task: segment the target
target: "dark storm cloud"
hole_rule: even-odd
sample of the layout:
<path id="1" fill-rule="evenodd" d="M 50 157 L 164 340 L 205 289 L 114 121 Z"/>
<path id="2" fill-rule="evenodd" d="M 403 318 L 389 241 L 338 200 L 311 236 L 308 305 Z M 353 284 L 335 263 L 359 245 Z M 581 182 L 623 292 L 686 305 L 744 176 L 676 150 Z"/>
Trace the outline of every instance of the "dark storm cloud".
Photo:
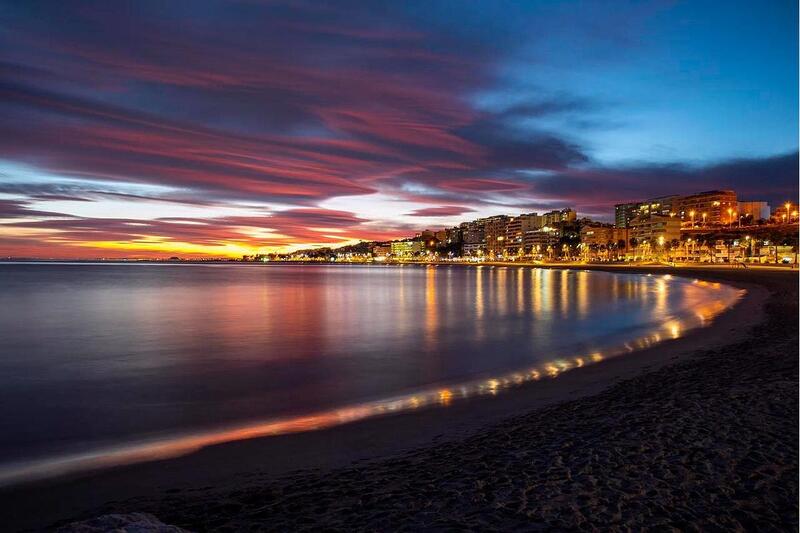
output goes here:
<path id="1" fill-rule="evenodd" d="M 531 187 L 536 194 L 546 197 L 558 197 L 574 203 L 590 213 L 608 212 L 608 206 L 615 203 L 641 200 L 671 194 L 687 194 L 714 189 L 734 189 L 741 200 L 766 200 L 777 206 L 785 200 L 796 201 L 798 181 L 798 152 L 765 158 L 737 159 L 704 166 L 694 166 L 679 164 L 612 168 L 606 167 L 563 172 L 531 180 Z"/>

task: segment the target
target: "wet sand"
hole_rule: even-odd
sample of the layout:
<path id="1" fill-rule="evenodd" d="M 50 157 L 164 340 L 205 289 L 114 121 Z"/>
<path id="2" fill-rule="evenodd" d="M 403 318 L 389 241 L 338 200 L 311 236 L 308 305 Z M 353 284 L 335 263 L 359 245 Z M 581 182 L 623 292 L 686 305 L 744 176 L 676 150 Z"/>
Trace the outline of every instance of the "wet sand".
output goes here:
<path id="1" fill-rule="evenodd" d="M 231 443 L 213 447 L 180 458 L 113 469 L 82 476 L 0 490 L 0 511 L 7 529 L 36 529 L 113 512 L 150 512 L 164 522 L 193 530 L 252 530 L 341 529 L 385 530 L 456 529 L 640 529 L 646 526 L 686 529 L 797 529 L 798 340 L 796 272 L 658 268 L 658 272 L 726 282 L 748 289 L 747 298 L 708 327 L 649 349 L 565 373 L 555 380 L 533 383 L 492 397 L 458 402 L 447 408 L 432 408 L 314 432 Z"/>

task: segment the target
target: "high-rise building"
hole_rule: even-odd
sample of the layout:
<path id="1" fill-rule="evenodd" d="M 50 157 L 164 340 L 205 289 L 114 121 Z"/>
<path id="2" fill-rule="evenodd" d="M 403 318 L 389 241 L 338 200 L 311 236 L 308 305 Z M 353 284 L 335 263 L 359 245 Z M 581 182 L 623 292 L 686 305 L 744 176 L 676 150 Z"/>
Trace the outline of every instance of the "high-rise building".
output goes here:
<path id="1" fill-rule="evenodd" d="M 516 255 L 522 252 L 524 247 L 524 236 L 526 232 L 541 228 L 543 225 L 543 217 L 535 213 L 529 213 L 512 217 L 508 220 L 505 243 L 505 253 L 508 255 Z"/>
<path id="2" fill-rule="evenodd" d="M 445 230 L 445 237 L 444 242 L 449 245 L 460 243 L 462 242 L 462 233 L 461 228 L 457 226 L 457 227 L 448 228 Z"/>
<path id="3" fill-rule="evenodd" d="M 689 222 L 691 226 L 702 225 L 715 225 L 736 223 L 738 204 L 735 191 L 726 190 L 714 190 L 681 197 L 676 200 L 675 211 L 678 217 L 684 222 Z"/>
<path id="4" fill-rule="evenodd" d="M 506 228 L 506 234 L 504 246 L 505 254 L 510 256 L 517 255 L 523 246 L 524 235 L 523 226 L 523 219 L 519 216 L 509 218 L 509 220 Z"/>
<path id="5" fill-rule="evenodd" d="M 739 208 L 735 192 L 727 190 L 717 190 L 698 193 L 686 196 L 671 195 L 659 197 L 644 201 L 619 204 L 615 204 L 615 225 L 620 228 L 631 227 L 632 220 L 637 217 L 646 217 L 650 215 L 673 216 L 691 226 L 714 225 L 736 223 L 738 215 Z"/>
<path id="6" fill-rule="evenodd" d="M 642 206 L 643 202 L 634 202 L 630 203 L 615 204 L 615 226 L 619 228 L 628 228 L 632 219 L 638 216 L 640 207 Z"/>
<path id="7" fill-rule="evenodd" d="M 498 257 L 502 256 L 505 250 L 505 241 L 507 232 L 507 228 L 510 217 L 503 215 L 497 215 L 485 219 L 485 232 L 486 254 L 490 257 Z"/>
<path id="8" fill-rule="evenodd" d="M 553 226 L 562 223 L 575 221 L 577 218 L 577 212 L 571 208 L 566 208 L 559 210 L 555 210 L 542 214 L 542 226 Z"/>
<path id="9" fill-rule="evenodd" d="M 560 230 L 554 227 L 546 226 L 542 228 L 525 232 L 523 244 L 526 252 L 535 255 L 542 255 L 546 254 L 548 248 L 555 248 L 558 244 L 560 237 Z"/>
<path id="10" fill-rule="evenodd" d="M 633 219 L 630 223 L 630 239 L 636 239 L 640 245 L 648 242 L 653 245 L 657 244 L 662 245 L 671 241 L 680 239 L 680 232 L 681 222 L 677 217 L 673 217 L 666 215 L 651 214 L 646 216 L 640 216 Z"/>
<path id="11" fill-rule="evenodd" d="M 640 215 L 647 215 L 654 214 L 666 216 L 676 216 L 678 211 L 676 211 L 678 199 L 682 198 L 676 194 L 649 199 L 639 204 L 638 213 Z"/>
<path id="12" fill-rule="evenodd" d="M 470 256 L 475 256 L 483 254 L 486 250 L 485 231 L 486 219 L 479 219 L 462 223 L 459 227 L 461 232 L 462 244 L 462 254 Z"/>
<path id="13" fill-rule="evenodd" d="M 538 229 L 544 226 L 544 217 L 535 213 L 520 214 L 518 218 L 521 220 L 522 226 L 523 231 L 527 231 L 531 230 Z"/>

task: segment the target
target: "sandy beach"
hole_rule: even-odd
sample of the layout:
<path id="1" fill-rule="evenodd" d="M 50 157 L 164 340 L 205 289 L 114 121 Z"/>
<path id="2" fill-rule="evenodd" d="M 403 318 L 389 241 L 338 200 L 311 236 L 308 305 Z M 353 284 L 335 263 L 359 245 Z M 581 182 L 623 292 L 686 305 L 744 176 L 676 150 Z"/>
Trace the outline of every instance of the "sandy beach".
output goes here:
<path id="1" fill-rule="evenodd" d="M 193 531 L 302 530 L 555 530 L 725 529 L 797 530 L 798 518 L 798 374 L 797 271 L 782 270 L 643 267 L 624 270 L 665 273 L 728 283 L 747 290 L 747 297 L 710 326 L 650 348 L 566 373 L 553 380 L 527 384 L 492 397 L 463 400 L 445 408 L 428 408 L 313 432 L 234 442 L 207 448 L 179 458 L 122 467 L 0 490 L 0 510 L 6 530 L 53 529 L 108 513 L 148 512 L 164 523 Z"/>

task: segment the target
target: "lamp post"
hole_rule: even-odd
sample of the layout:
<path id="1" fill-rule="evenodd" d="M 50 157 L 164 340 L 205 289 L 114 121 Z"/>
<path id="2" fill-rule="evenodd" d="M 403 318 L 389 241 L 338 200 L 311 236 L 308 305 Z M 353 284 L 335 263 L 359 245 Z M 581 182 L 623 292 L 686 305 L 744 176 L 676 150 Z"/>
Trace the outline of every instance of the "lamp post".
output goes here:
<path id="1" fill-rule="evenodd" d="M 702 213 L 703 223 L 704 228 L 706 224 L 707 213 L 703 212 L 705 213 Z"/>
<path id="2" fill-rule="evenodd" d="M 691 219 L 691 227 L 693 227 L 695 226 L 694 215 L 695 217 L 695 212 L 696 211 L 692 210 L 689 212 Z"/>

